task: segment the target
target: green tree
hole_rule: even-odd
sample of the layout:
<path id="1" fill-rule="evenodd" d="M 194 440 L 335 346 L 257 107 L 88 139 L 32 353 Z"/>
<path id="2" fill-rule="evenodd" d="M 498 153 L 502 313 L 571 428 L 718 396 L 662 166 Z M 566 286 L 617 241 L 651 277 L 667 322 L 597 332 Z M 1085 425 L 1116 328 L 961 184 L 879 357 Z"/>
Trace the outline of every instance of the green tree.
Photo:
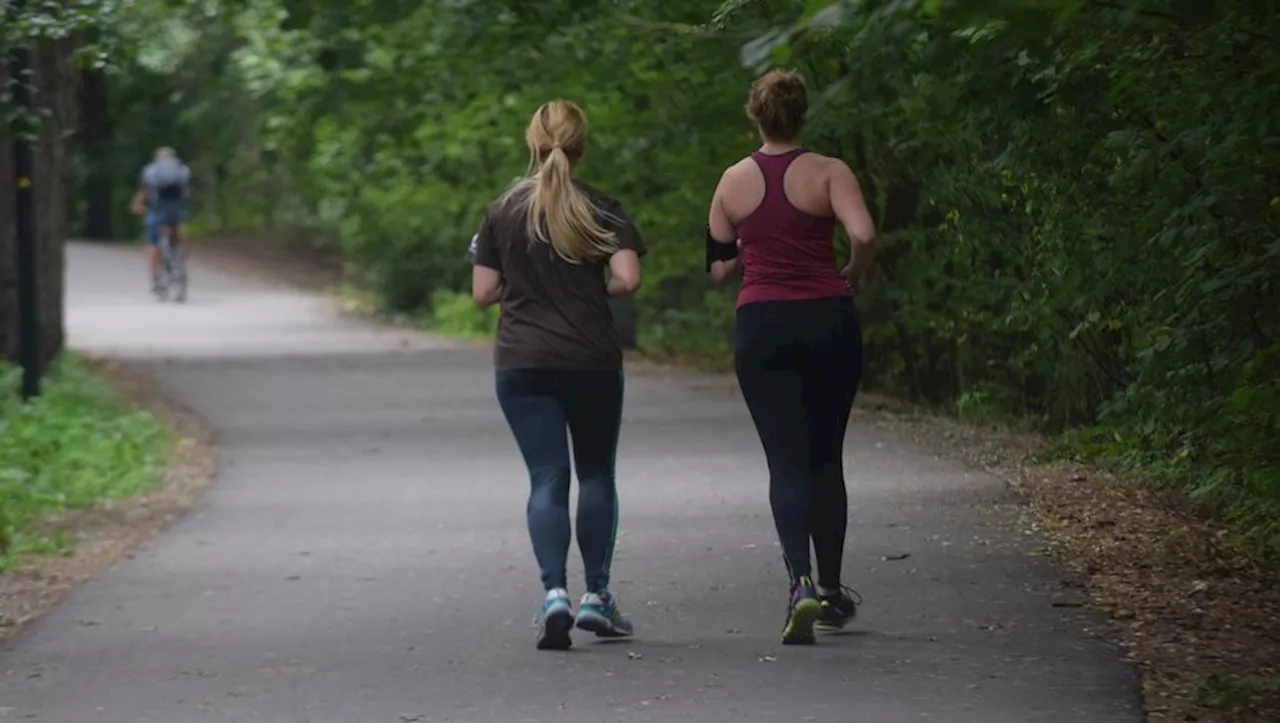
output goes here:
<path id="1" fill-rule="evenodd" d="M 883 241 L 876 276 L 859 301 L 866 331 L 868 384 L 971 416 L 1025 420 L 1050 432 L 1072 429 L 1078 452 L 1099 453 L 1183 487 L 1280 559 L 1280 492 L 1274 438 L 1280 430 L 1279 175 L 1280 52 L 1276 3 L 1070 0 L 729 0 L 714 10 L 687 0 L 405 1 L 139 0 L 111 24 L 119 49 L 108 83 L 114 155 L 95 152 L 85 168 L 113 164 L 108 178 L 128 178 L 161 137 L 182 149 L 199 172 L 200 225 L 207 229 L 308 227 L 339 248 L 352 276 L 394 310 L 457 314 L 456 296 L 468 279 L 462 253 L 486 203 L 527 167 L 522 132 L 531 110 L 551 96 L 569 96 L 586 107 L 594 126 L 584 177 L 625 201 L 649 240 L 645 285 L 639 296 L 642 347 L 724 363 L 729 356 L 734 289 L 709 287 L 701 271 L 700 242 L 708 198 L 721 170 L 758 143 L 741 107 L 754 73 L 774 64 L 799 67 L 814 93 L 806 144 L 850 163 L 868 194 Z"/>

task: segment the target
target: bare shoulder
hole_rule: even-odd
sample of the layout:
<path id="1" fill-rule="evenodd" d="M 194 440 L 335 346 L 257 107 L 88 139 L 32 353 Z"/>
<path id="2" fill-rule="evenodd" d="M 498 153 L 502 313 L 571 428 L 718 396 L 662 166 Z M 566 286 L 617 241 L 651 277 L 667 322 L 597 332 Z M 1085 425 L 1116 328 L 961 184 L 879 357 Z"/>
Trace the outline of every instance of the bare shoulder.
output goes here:
<path id="1" fill-rule="evenodd" d="M 836 157 L 822 156 L 821 174 L 825 182 L 831 187 L 839 187 L 844 188 L 857 187 L 858 183 L 854 173 L 847 163 L 843 159 Z"/>
<path id="2" fill-rule="evenodd" d="M 828 156 L 814 153 L 816 160 L 827 173 L 835 175 L 850 175 L 852 171 L 844 160 L 838 157 Z"/>
<path id="3" fill-rule="evenodd" d="M 750 157 L 746 157 L 725 169 L 721 177 L 721 183 L 727 182 L 731 183 L 752 177 L 753 174 L 757 172 L 757 167 L 754 161 Z"/>

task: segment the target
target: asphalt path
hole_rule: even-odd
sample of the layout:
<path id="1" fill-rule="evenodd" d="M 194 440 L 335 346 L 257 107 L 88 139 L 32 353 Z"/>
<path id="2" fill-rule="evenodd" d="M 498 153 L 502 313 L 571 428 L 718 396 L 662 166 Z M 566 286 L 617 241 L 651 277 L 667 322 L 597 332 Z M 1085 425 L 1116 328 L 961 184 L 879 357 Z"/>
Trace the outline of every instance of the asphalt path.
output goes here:
<path id="1" fill-rule="evenodd" d="M 619 458 L 621 515 L 614 588 L 637 630 L 636 639 L 603 644 L 579 634 L 570 653 L 536 652 L 531 622 L 542 594 L 524 523 L 526 473 L 494 399 L 490 354 L 484 348 L 348 317 L 329 298 L 193 267 L 187 305 L 159 304 L 148 295 L 139 249 L 72 244 L 69 251 L 68 336 L 73 348 L 117 360 L 150 376 L 168 396 L 199 411 L 213 426 L 219 447 L 219 477 L 192 512 L 140 551 L 74 592 L 63 605 L 0 648 L 0 719 L 72 723 L 177 723 L 213 721 L 292 723 L 564 723 L 612 721 L 832 721 L 868 723 L 1126 723 L 1142 721 L 1137 674 L 1105 636 L 1106 621 L 1082 608 L 1059 606 L 1063 578 L 1025 524 L 1019 503 L 999 480 L 937 457 L 859 414 L 847 435 L 850 525 L 845 576 L 867 599 L 854 628 L 812 647 L 784 648 L 777 642 L 786 602 L 785 574 L 768 510 L 764 457 L 732 379 L 664 372 L 630 373 Z M 580 566 L 573 564 L 573 593 L 581 594 Z"/>

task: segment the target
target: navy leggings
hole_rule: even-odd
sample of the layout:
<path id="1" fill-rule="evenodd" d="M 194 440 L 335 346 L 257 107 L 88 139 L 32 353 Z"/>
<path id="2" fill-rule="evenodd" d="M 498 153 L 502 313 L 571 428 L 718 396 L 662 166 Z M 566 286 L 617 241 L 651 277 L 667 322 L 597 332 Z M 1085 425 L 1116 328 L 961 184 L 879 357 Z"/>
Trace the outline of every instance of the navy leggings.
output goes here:
<path id="1" fill-rule="evenodd" d="M 770 501 L 785 560 L 792 580 L 811 576 L 810 545 L 812 540 L 818 568 L 818 586 L 831 589 L 839 588 L 847 521 L 847 501 L 843 467 L 843 441 L 862 370 L 861 332 L 850 297 L 811 300 L 747 303 L 737 311 L 735 364 L 740 386 L 766 453 L 770 476 Z"/>
<path id="2" fill-rule="evenodd" d="M 623 377 L 620 371 L 535 369 L 498 371 L 496 381 L 497 397 L 529 470 L 531 489 L 527 507 L 528 528 L 545 589 L 567 588 L 566 564 L 572 537 L 569 508 L 571 464 L 567 434 L 572 437 L 572 459 L 579 481 L 576 527 L 579 549 L 583 560 L 588 591 L 598 593 L 607 591 L 617 529 L 618 508 L 615 484 L 615 464 L 623 396 Z"/>

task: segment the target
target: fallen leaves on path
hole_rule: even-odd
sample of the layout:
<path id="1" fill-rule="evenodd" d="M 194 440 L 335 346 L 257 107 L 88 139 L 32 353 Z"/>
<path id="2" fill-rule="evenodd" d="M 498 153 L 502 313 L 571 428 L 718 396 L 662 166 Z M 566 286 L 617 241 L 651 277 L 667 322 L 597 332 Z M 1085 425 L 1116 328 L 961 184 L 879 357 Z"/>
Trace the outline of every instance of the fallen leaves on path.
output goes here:
<path id="1" fill-rule="evenodd" d="M 1275 688 L 1280 672 L 1280 592 L 1277 583 L 1234 548 L 1225 531 L 1187 511 L 1181 499 L 1138 480 L 1124 479 L 1079 464 L 1030 462 L 1045 441 L 1036 437 L 907 411 L 904 406 L 868 399 L 861 411 L 899 429 L 921 443 L 1002 477 L 1031 502 L 1040 528 L 1054 544 L 1053 549 L 1066 565 L 1085 576 L 1093 604 L 1111 614 L 1117 636 L 1141 669 L 1149 721 L 1197 723 L 1274 723 L 1280 720 L 1280 691 Z"/>

